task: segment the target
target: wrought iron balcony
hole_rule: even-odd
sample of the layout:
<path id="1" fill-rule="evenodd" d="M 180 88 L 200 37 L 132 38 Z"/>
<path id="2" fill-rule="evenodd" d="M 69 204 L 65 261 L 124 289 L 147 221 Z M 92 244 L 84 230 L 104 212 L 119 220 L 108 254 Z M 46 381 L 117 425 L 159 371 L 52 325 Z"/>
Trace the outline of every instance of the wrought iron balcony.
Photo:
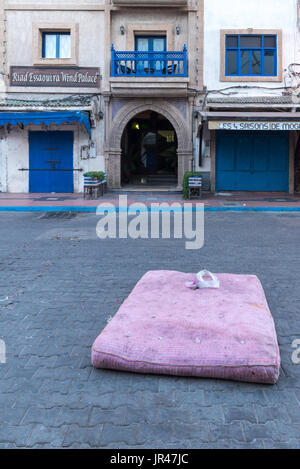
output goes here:
<path id="1" fill-rule="evenodd" d="M 187 50 L 185 45 L 182 51 L 177 52 L 175 51 L 148 52 L 138 51 L 116 51 L 112 44 L 111 53 L 111 76 L 114 77 L 187 77 Z"/>

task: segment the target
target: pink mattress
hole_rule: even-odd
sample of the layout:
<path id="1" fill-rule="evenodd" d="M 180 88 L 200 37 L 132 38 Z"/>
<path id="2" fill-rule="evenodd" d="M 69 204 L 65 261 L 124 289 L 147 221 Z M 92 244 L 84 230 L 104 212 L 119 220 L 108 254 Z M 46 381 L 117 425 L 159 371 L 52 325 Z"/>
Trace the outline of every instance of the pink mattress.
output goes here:
<path id="1" fill-rule="evenodd" d="M 186 282 L 197 281 L 196 275 L 172 271 L 149 271 L 141 279 L 115 315 L 95 341 L 92 348 L 92 363 L 94 367 L 100 368 L 124 370 L 136 372 L 226 379 L 262 383 L 275 383 L 279 377 L 280 357 L 274 323 L 259 279 L 253 275 L 216 274 L 220 282 L 220 288 L 216 289 L 209 288 L 193 290 L 186 287 Z"/>

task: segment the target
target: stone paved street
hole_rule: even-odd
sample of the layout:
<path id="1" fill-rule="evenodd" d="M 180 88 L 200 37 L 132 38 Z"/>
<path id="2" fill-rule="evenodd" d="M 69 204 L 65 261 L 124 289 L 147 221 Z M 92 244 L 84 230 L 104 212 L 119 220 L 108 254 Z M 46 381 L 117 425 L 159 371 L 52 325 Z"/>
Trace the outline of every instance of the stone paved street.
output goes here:
<path id="1" fill-rule="evenodd" d="M 61 448 L 300 448 L 300 366 L 292 363 L 292 341 L 300 337 L 300 290 L 299 285 L 300 263 L 300 214 L 235 213 L 206 213 L 205 247 L 198 251 L 186 251 L 182 240 L 98 240 L 95 230 L 98 219 L 94 214 L 54 213 L 7 213 L 0 214 L 0 338 L 6 342 L 7 364 L 0 364 L 0 448 Z M 195 273 L 203 268 L 216 272 L 257 274 L 262 282 L 276 323 L 282 358 L 281 376 L 277 385 L 273 386 L 162 376 L 130 374 L 122 372 L 94 370 L 90 363 L 90 349 L 93 341 L 141 276 L 149 269 L 171 269 Z"/>

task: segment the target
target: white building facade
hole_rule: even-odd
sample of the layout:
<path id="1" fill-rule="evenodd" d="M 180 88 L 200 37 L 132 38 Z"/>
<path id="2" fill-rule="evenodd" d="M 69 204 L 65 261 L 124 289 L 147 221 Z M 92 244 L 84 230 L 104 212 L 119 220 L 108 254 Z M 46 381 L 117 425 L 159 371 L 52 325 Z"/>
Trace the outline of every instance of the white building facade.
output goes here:
<path id="1" fill-rule="evenodd" d="M 300 49 L 299 38 L 299 2 L 295 0 L 252 0 L 248 2 L 237 0 L 211 0 L 205 2 L 204 25 L 204 85 L 206 89 L 204 96 L 199 96 L 197 107 L 205 156 L 201 163 L 210 171 L 211 191 L 279 191 L 292 193 L 300 189 L 298 170 L 299 160 L 298 137 L 300 128 L 299 95 Z"/>
<path id="2" fill-rule="evenodd" d="M 1 1 L 0 37 L 2 41 L 0 92 L 0 191 L 5 192 L 83 192 L 83 172 L 94 170 L 105 171 L 104 152 L 104 125 L 101 104 L 101 77 L 104 67 L 103 43 L 105 34 L 104 19 L 104 7 L 97 2 L 81 0 L 76 2 L 60 2 L 36 1 L 28 3 L 21 1 Z"/>

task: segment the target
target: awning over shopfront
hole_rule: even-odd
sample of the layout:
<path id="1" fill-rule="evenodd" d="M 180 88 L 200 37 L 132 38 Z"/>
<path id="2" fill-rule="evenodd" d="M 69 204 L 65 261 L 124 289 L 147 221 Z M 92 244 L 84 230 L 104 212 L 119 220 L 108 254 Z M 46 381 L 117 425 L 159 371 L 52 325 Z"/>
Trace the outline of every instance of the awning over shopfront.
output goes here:
<path id="1" fill-rule="evenodd" d="M 91 134 L 91 129 L 89 117 L 88 113 L 83 111 L 57 111 L 55 112 L 0 112 L 0 127 L 4 127 L 6 124 L 10 124 L 14 126 L 20 124 L 25 126 L 29 124 L 37 125 L 44 124 L 47 126 L 53 123 L 58 125 L 63 124 L 71 124 L 77 122 L 84 125 L 89 135 Z"/>

